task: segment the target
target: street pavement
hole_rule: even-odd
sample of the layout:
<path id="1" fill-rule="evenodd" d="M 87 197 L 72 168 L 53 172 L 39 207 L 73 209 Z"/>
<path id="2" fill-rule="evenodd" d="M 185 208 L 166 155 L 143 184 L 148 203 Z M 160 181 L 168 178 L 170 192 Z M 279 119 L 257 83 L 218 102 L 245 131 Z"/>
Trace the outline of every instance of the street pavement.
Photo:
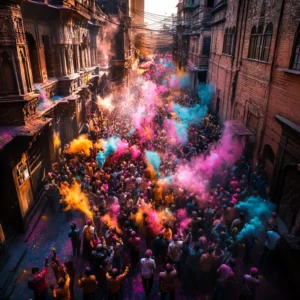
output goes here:
<path id="1" fill-rule="evenodd" d="M 57 212 L 55 215 L 48 207 L 42 216 L 28 243 L 31 246 L 16 272 L 17 280 L 15 287 L 10 299 L 15 300 L 26 300 L 33 299 L 33 294 L 27 285 L 28 279 L 31 273 L 31 269 L 34 265 L 42 268 L 46 255 L 50 260 L 52 253 L 51 248 L 55 246 L 59 258 L 63 262 L 67 259 L 73 260 L 76 271 L 77 277 L 83 272 L 85 267 L 88 265 L 88 261 L 82 257 L 73 257 L 70 240 L 68 238 L 69 226 L 70 222 L 67 221 L 63 212 Z M 269 265 L 261 271 L 265 279 L 257 290 L 257 299 L 260 300 L 300 299 L 287 294 L 289 290 L 285 281 L 284 275 L 282 275 L 280 269 L 273 264 Z M 143 292 L 141 278 L 139 270 L 131 270 L 128 277 L 124 280 L 122 299 L 135 300 L 142 299 L 146 299 Z M 260 253 L 258 249 L 254 249 L 253 256 L 254 258 L 252 264 L 244 265 L 242 259 L 237 259 L 237 270 L 234 284 L 236 293 L 230 299 L 238 299 L 239 294 L 245 272 L 249 272 L 250 267 L 258 265 Z M 176 293 L 176 299 L 210 299 L 211 291 L 204 294 L 200 297 L 193 294 L 189 295 L 184 294 L 183 289 L 179 286 Z M 158 273 L 162 270 L 162 266 L 158 266 L 155 277 L 152 295 L 147 299 L 159 299 Z M 74 220 L 82 230 L 84 216 L 77 212 L 74 215 Z M 50 266 L 46 277 L 48 284 L 55 284 L 55 277 Z M 75 294 L 77 300 L 82 299 L 82 291 L 75 283 Z M 103 299 L 100 290 L 98 290 L 96 299 L 99 300 Z M 141 253 L 145 252 L 145 246 L 143 243 Z"/>

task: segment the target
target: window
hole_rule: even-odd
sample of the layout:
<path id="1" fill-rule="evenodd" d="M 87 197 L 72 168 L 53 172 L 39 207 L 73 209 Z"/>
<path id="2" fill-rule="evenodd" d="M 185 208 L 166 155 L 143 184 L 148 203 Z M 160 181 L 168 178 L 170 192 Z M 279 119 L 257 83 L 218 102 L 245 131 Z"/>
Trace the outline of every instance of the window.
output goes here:
<path id="1" fill-rule="evenodd" d="M 251 31 L 249 47 L 248 56 L 248 58 L 267 62 L 269 58 L 269 55 L 271 43 L 272 39 L 273 27 L 272 23 L 267 24 L 267 25 L 264 31 L 265 17 L 266 5 L 265 1 L 263 1 L 260 14 L 257 30 L 256 27 L 257 26 L 253 26 Z"/>
<path id="2" fill-rule="evenodd" d="M 207 7 L 214 7 L 214 0 L 207 0 Z"/>
<path id="3" fill-rule="evenodd" d="M 203 39 L 202 54 L 204 56 L 209 56 L 210 50 L 211 37 L 204 37 Z"/>
<path id="4" fill-rule="evenodd" d="M 250 37 L 250 42 L 249 47 L 248 58 L 267 62 L 269 58 L 269 55 L 271 43 L 272 39 L 273 27 L 272 23 L 269 23 L 266 27 L 264 33 L 263 30 L 263 26 L 260 24 L 256 32 L 256 26 L 253 26 Z"/>
<path id="5" fill-rule="evenodd" d="M 291 60 L 290 68 L 296 70 L 300 70 L 300 23 L 299 23 L 296 34 L 295 35 L 293 50 Z"/>
<path id="6" fill-rule="evenodd" d="M 223 53 L 229 55 L 233 55 L 234 49 L 234 41 L 235 33 L 235 29 L 234 27 L 232 28 L 227 28 L 225 31 L 223 46 Z"/>

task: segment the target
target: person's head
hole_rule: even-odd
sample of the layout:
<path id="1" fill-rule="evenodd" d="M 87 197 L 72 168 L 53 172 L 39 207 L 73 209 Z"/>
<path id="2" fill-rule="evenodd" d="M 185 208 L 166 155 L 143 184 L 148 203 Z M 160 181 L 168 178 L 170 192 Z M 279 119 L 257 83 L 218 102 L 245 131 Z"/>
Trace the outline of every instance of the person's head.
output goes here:
<path id="1" fill-rule="evenodd" d="M 61 276 L 58 280 L 58 286 L 61 287 L 61 288 L 65 286 L 65 279 L 62 277 Z"/>
<path id="2" fill-rule="evenodd" d="M 234 268 L 236 264 L 236 260 L 233 258 L 232 257 L 229 261 L 229 266 L 232 268 Z"/>
<path id="3" fill-rule="evenodd" d="M 208 249 L 208 253 L 211 254 L 214 252 L 214 248 L 213 247 L 209 247 Z"/>
<path id="4" fill-rule="evenodd" d="M 275 212 L 273 212 L 271 216 L 273 217 L 271 218 L 275 218 L 273 219 L 277 218 L 277 213 Z"/>
<path id="5" fill-rule="evenodd" d="M 145 254 L 146 258 L 150 258 L 152 255 L 152 251 L 153 250 L 150 249 L 146 250 Z"/>
<path id="6" fill-rule="evenodd" d="M 252 267 L 250 270 L 251 274 L 251 276 L 256 276 L 258 273 L 258 269 L 256 267 Z"/>
<path id="7" fill-rule="evenodd" d="M 86 222 L 86 225 L 91 226 L 92 224 L 92 219 L 88 219 Z"/>
<path id="8" fill-rule="evenodd" d="M 39 273 L 39 268 L 37 267 L 33 267 L 32 269 L 32 273 L 33 275 Z"/>
<path id="9" fill-rule="evenodd" d="M 161 231 L 158 235 L 158 236 L 161 240 L 163 237 L 163 233 Z"/>
<path id="10" fill-rule="evenodd" d="M 165 229 L 169 229 L 169 224 L 167 223 L 164 224 Z"/>
<path id="11" fill-rule="evenodd" d="M 84 272 L 87 277 L 90 277 L 88 276 L 92 275 L 92 271 L 90 267 L 86 267 L 85 270 L 85 272 Z"/>
<path id="12" fill-rule="evenodd" d="M 74 266 L 73 261 L 69 260 L 66 260 L 64 264 L 66 268 L 70 270 L 70 269 L 74 269 Z"/>
<path id="13" fill-rule="evenodd" d="M 136 237 L 136 232 L 134 231 L 131 232 L 131 237 L 134 238 Z"/>
<path id="14" fill-rule="evenodd" d="M 167 265 L 166 263 L 165 269 L 167 273 L 171 273 L 173 270 L 174 269 L 172 265 L 168 263 Z"/>
<path id="15" fill-rule="evenodd" d="M 220 239 L 223 240 L 225 239 L 226 235 L 227 234 L 223 231 L 221 231 L 220 234 Z"/>
<path id="16" fill-rule="evenodd" d="M 117 277 L 119 273 L 119 270 L 117 268 L 113 268 L 112 271 L 112 277 Z"/>
<path id="17" fill-rule="evenodd" d="M 202 237 L 204 235 L 204 231 L 201 227 L 198 231 L 199 232 L 199 236 Z"/>
<path id="18" fill-rule="evenodd" d="M 75 225 L 77 224 L 73 223 L 70 225 L 71 229 L 71 230 L 75 230 L 77 226 Z"/>
<path id="19" fill-rule="evenodd" d="M 201 247 L 199 242 L 195 242 L 194 245 L 194 249 L 196 252 L 199 251 L 199 250 Z"/>

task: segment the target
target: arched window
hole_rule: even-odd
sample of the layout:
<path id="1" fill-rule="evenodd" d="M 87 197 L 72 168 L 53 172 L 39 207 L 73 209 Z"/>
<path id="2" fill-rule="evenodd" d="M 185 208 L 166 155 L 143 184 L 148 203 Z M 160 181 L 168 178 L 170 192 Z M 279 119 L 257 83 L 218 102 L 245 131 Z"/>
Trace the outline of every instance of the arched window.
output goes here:
<path id="1" fill-rule="evenodd" d="M 266 27 L 265 31 L 264 32 L 261 23 L 258 27 L 256 31 L 256 26 L 253 26 L 251 31 L 249 47 L 248 58 L 266 62 L 268 61 L 271 43 L 273 30 L 273 26 L 270 22 Z"/>
<path id="2" fill-rule="evenodd" d="M 296 70 L 300 70 L 300 23 L 299 23 L 295 36 L 293 50 L 291 60 L 290 68 Z"/>
<path id="3" fill-rule="evenodd" d="M 38 56 L 38 52 L 35 39 L 34 38 L 31 33 L 26 32 L 26 37 L 27 43 L 29 50 L 29 52 L 31 67 L 33 78 L 34 83 L 42 82 L 42 78 L 41 77 L 39 63 Z"/>

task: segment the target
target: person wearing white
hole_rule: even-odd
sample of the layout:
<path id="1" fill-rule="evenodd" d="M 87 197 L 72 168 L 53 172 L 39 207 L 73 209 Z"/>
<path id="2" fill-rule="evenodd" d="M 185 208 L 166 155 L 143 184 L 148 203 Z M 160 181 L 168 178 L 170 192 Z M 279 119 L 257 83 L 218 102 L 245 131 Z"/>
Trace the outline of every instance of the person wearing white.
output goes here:
<path id="1" fill-rule="evenodd" d="M 154 274 L 154 270 L 156 269 L 156 265 L 154 259 L 151 258 L 152 254 L 152 250 L 148 249 L 145 254 L 146 257 L 141 259 L 140 263 L 141 267 L 142 277 L 142 282 L 143 286 L 146 296 L 148 296 L 151 292 L 153 284 Z"/>
<path id="2" fill-rule="evenodd" d="M 171 264 L 175 264 L 176 268 L 177 268 L 180 261 L 183 246 L 184 242 L 179 240 L 179 239 L 178 235 L 174 235 L 173 238 L 173 242 L 170 243 L 168 249 L 168 255 L 171 261 Z"/>
<path id="3" fill-rule="evenodd" d="M 261 254 L 260 265 L 262 266 L 267 255 L 268 257 L 277 247 L 280 241 L 280 236 L 276 231 L 275 229 L 271 229 L 266 232 L 266 240 L 264 249 L 262 255 Z"/>

